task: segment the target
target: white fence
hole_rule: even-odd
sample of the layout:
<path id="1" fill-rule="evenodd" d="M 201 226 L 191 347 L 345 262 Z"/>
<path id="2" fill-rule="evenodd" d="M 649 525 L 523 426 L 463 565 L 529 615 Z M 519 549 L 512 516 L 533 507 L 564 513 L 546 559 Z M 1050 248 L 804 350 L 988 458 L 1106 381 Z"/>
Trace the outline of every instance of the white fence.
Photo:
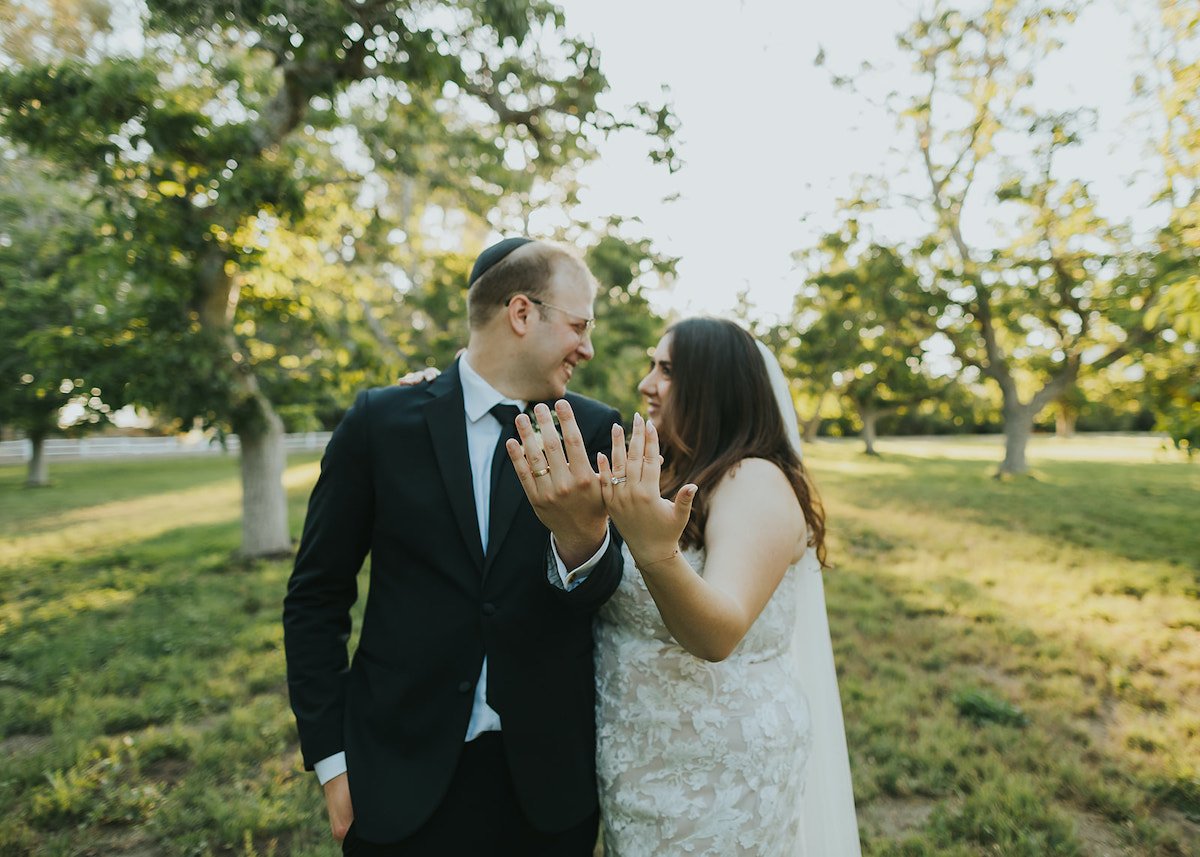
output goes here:
<path id="1" fill-rule="evenodd" d="M 238 435 L 227 435 L 225 448 L 214 438 L 184 435 L 167 437 L 98 437 L 74 439 L 57 438 L 45 440 L 43 453 L 51 460 L 133 457 L 163 455 L 212 455 L 224 452 L 236 453 L 241 449 Z M 287 451 L 322 451 L 330 438 L 330 431 L 285 434 L 285 447 Z M 29 461 L 32 456 L 32 445 L 28 440 L 0 441 L 0 464 L 16 464 Z"/>

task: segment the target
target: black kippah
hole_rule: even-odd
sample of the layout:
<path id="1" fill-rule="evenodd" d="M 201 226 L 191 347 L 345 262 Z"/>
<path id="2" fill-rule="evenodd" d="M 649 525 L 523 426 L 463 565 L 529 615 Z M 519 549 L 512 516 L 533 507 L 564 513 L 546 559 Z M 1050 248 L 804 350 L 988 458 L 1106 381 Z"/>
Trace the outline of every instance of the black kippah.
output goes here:
<path id="1" fill-rule="evenodd" d="M 528 243 L 532 243 L 532 239 L 521 237 L 506 238 L 487 248 L 480 254 L 473 267 L 468 282 L 468 288 L 489 270 L 516 249 Z"/>

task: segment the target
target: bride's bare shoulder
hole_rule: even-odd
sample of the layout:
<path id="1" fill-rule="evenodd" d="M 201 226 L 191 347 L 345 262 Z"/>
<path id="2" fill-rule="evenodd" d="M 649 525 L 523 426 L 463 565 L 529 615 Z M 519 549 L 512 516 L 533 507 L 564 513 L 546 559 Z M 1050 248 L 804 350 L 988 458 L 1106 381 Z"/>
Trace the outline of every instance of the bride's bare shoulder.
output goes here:
<path id="1" fill-rule="evenodd" d="M 728 508 L 733 507 L 744 511 L 761 509 L 768 506 L 781 511 L 788 510 L 793 504 L 798 512 L 799 505 L 788 477 L 777 464 L 762 458 L 745 458 L 732 467 L 716 486 L 711 489 L 710 504 L 714 512 L 720 507 Z"/>
<path id="2" fill-rule="evenodd" d="M 710 549 L 720 544 L 740 552 L 747 542 L 763 547 L 771 543 L 781 554 L 793 555 L 804 540 L 806 532 L 804 515 L 794 490 L 784 471 L 774 463 L 760 458 L 746 458 L 739 462 L 715 487 L 709 499 L 709 515 L 705 530 L 705 540 Z"/>
<path id="3" fill-rule="evenodd" d="M 788 494 L 792 493 L 790 483 L 784 471 L 775 463 L 763 458 L 744 458 L 735 464 L 725 475 L 714 489 L 719 492 L 723 489 L 731 493 L 740 493 L 746 491 L 782 491 Z"/>

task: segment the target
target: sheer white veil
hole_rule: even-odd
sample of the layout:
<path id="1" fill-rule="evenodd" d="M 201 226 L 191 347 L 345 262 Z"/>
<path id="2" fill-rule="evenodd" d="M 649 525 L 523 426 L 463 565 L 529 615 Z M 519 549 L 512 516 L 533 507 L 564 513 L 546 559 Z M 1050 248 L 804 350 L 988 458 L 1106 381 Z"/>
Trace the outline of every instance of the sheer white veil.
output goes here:
<path id="1" fill-rule="evenodd" d="M 800 663 L 802 683 L 809 702 L 813 732 L 813 747 L 807 766 L 804 806 L 804 828 L 808 854 L 814 857 L 857 857 L 861 854 L 849 763 L 848 750 L 826 609 L 821 568 L 810 552 L 796 570 L 800 576 L 797 621 L 793 644 Z M 764 360 L 786 429 L 796 451 L 802 456 L 799 424 L 787 380 L 774 353 L 760 341 L 755 340 Z"/>

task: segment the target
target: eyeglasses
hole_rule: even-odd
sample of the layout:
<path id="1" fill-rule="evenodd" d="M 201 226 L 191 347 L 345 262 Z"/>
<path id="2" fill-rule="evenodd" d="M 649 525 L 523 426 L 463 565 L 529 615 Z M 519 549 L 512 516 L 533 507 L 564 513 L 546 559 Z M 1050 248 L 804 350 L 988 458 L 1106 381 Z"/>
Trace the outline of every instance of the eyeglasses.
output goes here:
<path id="1" fill-rule="evenodd" d="M 595 329 L 596 321 L 595 317 L 584 317 L 565 309 L 533 297 L 525 296 L 530 302 L 544 308 L 554 309 L 578 321 L 573 325 L 581 335 L 586 335 Z M 510 303 L 516 296 L 510 297 L 508 303 Z"/>

